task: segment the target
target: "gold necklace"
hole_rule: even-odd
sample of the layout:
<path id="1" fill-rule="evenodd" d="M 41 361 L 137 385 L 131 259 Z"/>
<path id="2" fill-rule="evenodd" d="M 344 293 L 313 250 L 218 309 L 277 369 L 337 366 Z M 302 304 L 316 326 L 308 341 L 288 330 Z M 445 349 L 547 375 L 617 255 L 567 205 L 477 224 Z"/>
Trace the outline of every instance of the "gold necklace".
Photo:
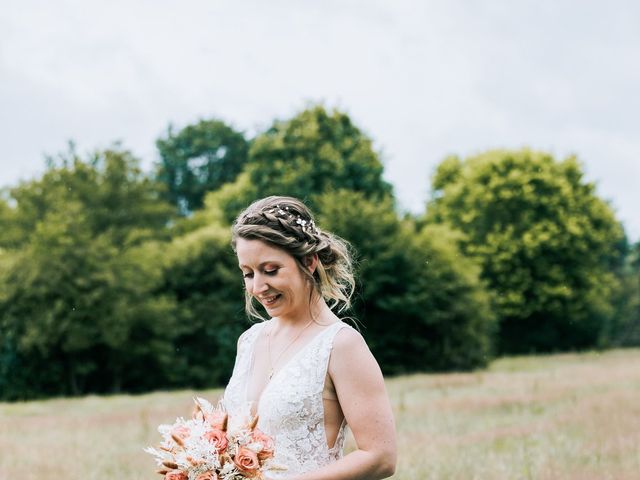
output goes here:
<path id="1" fill-rule="evenodd" d="M 274 374 L 274 366 L 286 351 L 290 347 L 296 342 L 301 335 L 313 322 L 311 319 L 300 331 L 295 337 L 280 353 L 277 357 L 274 362 L 272 362 L 271 355 L 271 329 L 269 330 L 268 337 L 268 349 L 269 367 L 269 371 L 268 380 L 271 380 Z"/>

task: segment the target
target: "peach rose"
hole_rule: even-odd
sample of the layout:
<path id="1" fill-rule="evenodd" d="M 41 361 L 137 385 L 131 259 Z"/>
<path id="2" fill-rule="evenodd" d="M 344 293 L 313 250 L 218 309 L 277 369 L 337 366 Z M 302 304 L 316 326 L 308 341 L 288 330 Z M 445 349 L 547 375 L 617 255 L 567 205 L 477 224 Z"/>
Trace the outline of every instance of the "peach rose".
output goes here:
<path id="1" fill-rule="evenodd" d="M 252 440 L 261 444 L 263 449 L 257 454 L 259 459 L 259 460 L 263 461 L 274 456 L 274 443 L 273 438 L 256 428 L 253 432 L 252 436 Z"/>
<path id="2" fill-rule="evenodd" d="M 219 479 L 218 475 L 214 472 L 212 471 L 208 471 L 201 474 L 197 477 L 196 476 L 196 480 L 219 480 Z"/>
<path id="3" fill-rule="evenodd" d="M 227 413 L 222 411 L 215 411 L 212 413 L 203 415 L 205 420 L 212 428 L 222 430 L 226 430 L 227 417 Z"/>
<path id="4" fill-rule="evenodd" d="M 222 453 L 227 449 L 228 441 L 225 432 L 217 429 L 212 430 L 208 431 L 203 436 L 210 442 L 211 442 L 218 453 Z"/>
<path id="5" fill-rule="evenodd" d="M 245 447 L 240 447 L 236 453 L 234 460 L 234 463 L 238 470 L 244 475 L 250 478 L 259 475 L 259 471 L 260 463 L 257 454 L 251 450 Z"/>
<path id="6" fill-rule="evenodd" d="M 165 475 L 165 480 L 188 480 L 188 476 L 185 472 L 178 470 L 174 470 L 167 472 Z"/>

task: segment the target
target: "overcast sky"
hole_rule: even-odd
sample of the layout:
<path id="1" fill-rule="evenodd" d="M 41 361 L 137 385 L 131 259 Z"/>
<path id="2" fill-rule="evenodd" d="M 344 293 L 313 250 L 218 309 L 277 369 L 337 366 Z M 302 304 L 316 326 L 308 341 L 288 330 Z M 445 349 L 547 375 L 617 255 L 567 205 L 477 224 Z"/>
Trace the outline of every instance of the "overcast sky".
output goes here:
<path id="1" fill-rule="evenodd" d="M 118 139 L 142 159 L 146 169 L 158 158 L 154 143 L 170 122 L 179 128 L 203 118 L 219 117 L 250 135 L 267 127 L 275 118 L 286 119 L 313 101 L 344 110 L 375 142 L 403 208 L 421 212 L 428 197 L 429 178 L 438 162 L 448 154 L 469 155 L 491 148 L 519 148 L 525 146 L 548 151 L 560 158 L 575 153 L 583 163 L 589 180 L 597 182 L 599 194 L 611 202 L 632 240 L 640 238 L 640 1 L 555 1 L 283 0 L 257 1 L 70 0 L 5 2 L 0 13 L 0 186 L 11 185 L 44 172 L 44 156 L 65 150 L 68 139 L 76 141 L 80 153 L 109 145 Z"/>

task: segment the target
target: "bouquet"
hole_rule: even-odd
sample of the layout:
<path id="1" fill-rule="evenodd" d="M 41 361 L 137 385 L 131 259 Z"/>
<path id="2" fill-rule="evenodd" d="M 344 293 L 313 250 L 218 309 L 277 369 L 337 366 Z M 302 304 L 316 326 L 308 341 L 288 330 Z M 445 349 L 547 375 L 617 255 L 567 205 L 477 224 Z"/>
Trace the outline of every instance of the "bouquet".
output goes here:
<path id="1" fill-rule="evenodd" d="M 158 430 L 164 438 L 158 448 L 149 447 L 144 450 L 154 456 L 159 467 L 158 473 L 164 475 L 164 480 L 225 480 L 264 479 L 263 473 L 269 470 L 280 470 L 284 468 L 273 464 L 274 448 L 274 439 L 256 428 L 258 417 L 230 418 L 220 403 L 216 408 L 203 398 L 195 397 L 195 409 L 191 419 L 177 418 L 173 425 L 159 425 Z"/>

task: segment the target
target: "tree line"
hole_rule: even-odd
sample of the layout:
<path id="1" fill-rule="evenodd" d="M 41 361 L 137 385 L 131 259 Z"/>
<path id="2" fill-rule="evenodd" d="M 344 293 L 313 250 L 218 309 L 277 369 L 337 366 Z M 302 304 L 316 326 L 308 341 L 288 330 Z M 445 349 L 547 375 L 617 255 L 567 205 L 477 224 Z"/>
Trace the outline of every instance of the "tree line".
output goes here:
<path id="1" fill-rule="evenodd" d="M 358 284 L 350 316 L 358 319 L 364 336 L 386 374 L 426 371 L 466 370 L 484 367 L 496 355 L 640 345 L 640 245 L 630 245 L 611 207 L 595 193 L 594 185 L 585 180 L 577 158 L 558 159 L 537 150 L 493 150 L 468 158 L 446 157 L 431 177 L 431 197 L 420 215 L 399 212 L 392 185 L 383 179 L 383 165 L 371 142 L 344 112 L 313 105 L 289 119 L 275 121 L 267 130 L 249 138 L 221 120 L 203 120 L 175 131 L 171 126 L 156 143 L 160 159 L 149 173 L 141 170 L 139 158 L 118 145 L 83 157 L 73 148 L 48 160 L 43 176 L 3 189 L 0 198 L 0 400 L 14 400 L 85 393 L 140 392 L 162 388 L 202 388 L 224 385 L 232 371 L 237 337 L 249 324 L 243 312 L 242 276 L 230 246 L 230 223 L 252 200 L 269 194 L 290 195 L 303 199 L 316 212 L 318 225 L 350 241 L 357 261 Z"/>

